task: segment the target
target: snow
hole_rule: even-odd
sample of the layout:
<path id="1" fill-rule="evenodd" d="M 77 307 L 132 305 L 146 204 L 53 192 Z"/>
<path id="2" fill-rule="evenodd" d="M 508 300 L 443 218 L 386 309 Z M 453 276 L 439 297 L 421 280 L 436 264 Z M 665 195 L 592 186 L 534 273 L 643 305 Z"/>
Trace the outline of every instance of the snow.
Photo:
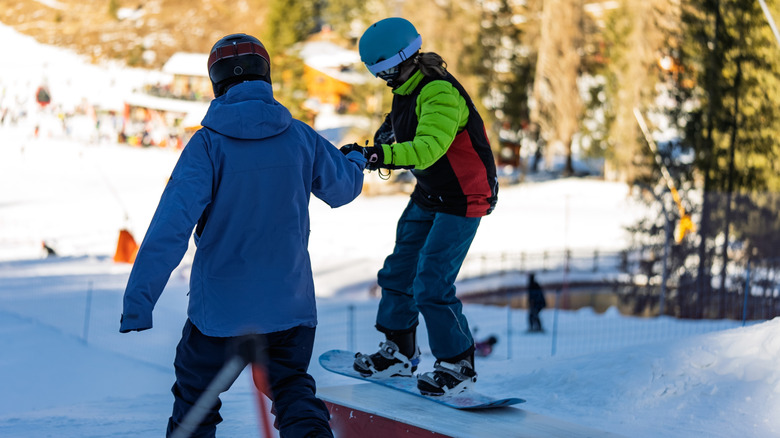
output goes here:
<path id="1" fill-rule="evenodd" d="M 49 131 L 35 139 L 32 126 L 57 123 L 57 115 L 29 103 L 45 70 L 54 100 L 67 98 L 74 105 L 82 99 L 99 99 L 95 88 L 126 97 L 132 90 L 125 78 L 153 78 L 155 73 L 88 66 L 73 54 L 37 44 L 0 25 L 0 37 L 28 55 L 13 66 L 0 64 L 1 108 L 24 108 L 28 114 L 15 125 L 6 120 L 0 127 L 0 347 L 0 436 L 161 437 L 172 405 L 173 355 L 186 314 L 188 270 L 191 251 L 174 273 L 155 310 L 155 329 L 123 335 L 118 333 L 122 294 L 131 266 L 111 262 L 119 229 L 128 228 L 140 241 L 179 153 L 173 150 L 87 143 Z M 632 437 L 729 437 L 736 436 L 771 437 L 780 435 L 780 319 L 745 326 L 733 321 L 679 321 L 669 318 L 642 319 L 622 316 L 613 308 L 600 314 L 590 309 L 541 313 L 547 334 L 524 334 L 526 310 L 468 304 L 464 310 L 479 338 L 495 332 L 500 338 L 493 355 L 478 359 L 479 390 L 494 396 L 519 396 L 527 400 L 522 409 L 577 424 Z M 405 195 L 361 197 L 349 205 L 335 210 L 312 199 L 311 255 L 314 266 L 320 319 L 314 357 L 331 348 L 373 350 L 381 338 L 372 326 L 377 301 L 368 291 L 385 255 L 392 249 L 396 220 L 409 198 Z M 642 211 L 628 200 L 626 186 L 588 179 L 566 179 L 502 187 L 497 210 L 483 221 L 471 253 L 556 251 L 565 248 L 610 250 L 624 248 L 629 239 L 622 228 Z M 218 436 L 258 436 L 258 415 L 250 377 L 246 372 L 223 397 L 223 421 Z M 320 387 L 353 384 L 352 380 L 323 371 L 314 360 L 310 370 Z M 433 363 L 422 326 L 423 370 Z M 59 252 L 59 257 L 45 258 L 40 244 L 44 240 Z M 557 354 L 550 355 L 553 321 L 557 321 Z"/>
<path id="2" fill-rule="evenodd" d="M 51 91 L 53 100 L 66 111 L 76 108 L 86 100 L 96 106 L 108 109 L 121 110 L 123 95 L 144 84 L 152 84 L 165 80 L 169 75 L 156 71 L 126 68 L 115 64 L 110 64 L 100 67 L 90 64 L 82 57 L 68 50 L 38 44 L 33 38 L 16 33 L 12 28 L 0 24 L 0 40 L 7 42 L 5 57 L 9 60 L 0 64 L 0 71 L 2 75 L 0 82 L 0 106 L 7 107 L 12 104 L 16 108 L 31 112 L 35 110 L 34 90 L 41 85 L 47 85 Z"/>

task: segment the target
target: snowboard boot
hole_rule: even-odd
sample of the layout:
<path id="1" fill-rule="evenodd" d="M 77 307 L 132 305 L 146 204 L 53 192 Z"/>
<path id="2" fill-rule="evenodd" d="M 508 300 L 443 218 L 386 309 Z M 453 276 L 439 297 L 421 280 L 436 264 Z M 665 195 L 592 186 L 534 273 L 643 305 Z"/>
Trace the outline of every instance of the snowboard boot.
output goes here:
<path id="1" fill-rule="evenodd" d="M 387 333 L 387 339 L 379 344 L 379 352 L 369 355 L 356 353 L 353 368 L 364 377 L 370 377 L 381 378 L 401 376 L 410 378 L 416 370 L 420 360 L 420 350 L 416 343 L 416 338 L 414 330 L 402 333 Z"/>
<path id="2" fill-rule="evenodd" d="M 468 357 L 455 362 L 448 362 L 441 360 L 437 360 L 435 364 L 433 372 L 428 372 L 418 375 L 417 387 L 423 395 L 432 396 L 455 395 L 473 387 L 477 379 L 477 374 L 474 369 L 473 360 L 473 351 Z"/>

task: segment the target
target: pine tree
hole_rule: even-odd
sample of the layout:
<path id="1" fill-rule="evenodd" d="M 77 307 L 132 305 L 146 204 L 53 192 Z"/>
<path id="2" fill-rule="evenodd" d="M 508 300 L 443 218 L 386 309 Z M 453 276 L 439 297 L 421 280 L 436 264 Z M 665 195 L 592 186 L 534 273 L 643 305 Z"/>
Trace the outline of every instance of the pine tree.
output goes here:
<path id="1" fill-rule="evenodd" d="M 356 0 L 329 0 L 325 5 L 323 11 L 323 23 L 330 27 L 334 33 L 350 40 L 356 44 L 362 33 L 374 21 L 370 15 L 370 3 L 376 3 L 376 1 Z"/>
<path id="2" fill-rule="evenodd" d="M 306 99 L 305 84 L 299 79 L 303 77 L 303 60 L 296 55 L 299 43 L 318 30 L 321 22 L 320 16 L 322 8 L 322 1 L 300 0 L 272 0 L 261 37 L 272 59 L 272 78 L 275 98 L 287 107 L 296 118 L 307 119 L 301 103 Z"/>
<path id="3" fill-rule="evenodd" d="M 322 0 L 271 0 L 270 9 L 265 21 L 265 28 L 263 34 L 263 41 L 269 45 L 269 53 L 273 56 L 276 51 L 284 52 L 295 44 L 303 41 L 310 35 L 319 30 L 321 23 Z"/>
<path id="4" fill-rule="evenodd" d="M 482 5 L 481 24 L 476 43 L 463 57 L 468 64 L 469 72 L 477 77 L 479 82 L 478 95 L 483 97 L 489 110 L 494 111 L 494 117 L 501 122 L 507 122 L 515 131 L 528 122 L 529 115 L 528 102 L 528 92 L 533 81 L 533 60 L 529 55 L 530 50 L 523 42 L 523 33 L 518 20 L 522 11 L 509 0 L 497 0 Z"/>
<path id="5" fill-rule="evenodd" d="M 747 0 L 689 0 L 683 10 L 684 36 L 681 54 L 686 71 L 678 90 L 682 104 L 694 107 L 686 116 L 685 140 L 696 150 L 698 172 L 701 176 L 702 199 L 698 254 L 699 261 L 696 288 L 699 297 L 713 295 L 712 276 L 719 275 L 719 313 L 722 314 L 730 243 L 738 240 L 748 245 L 747 255 L 765 250 L 764 239 L 777 239 L 772 235 L 757 236 L 754 210 L 773 205 L 764 198 L 763 192 L 778 185 L 777 157 L 780 150 L 775 139 L 780 135 L 780 112 L 776 104 L 780 94 L 780 52 L 758 3 Z M 712 268 L 719 254 L 721 269 L 716 275 Z M 716 240 L 723 242 L 719 249 Z"/>

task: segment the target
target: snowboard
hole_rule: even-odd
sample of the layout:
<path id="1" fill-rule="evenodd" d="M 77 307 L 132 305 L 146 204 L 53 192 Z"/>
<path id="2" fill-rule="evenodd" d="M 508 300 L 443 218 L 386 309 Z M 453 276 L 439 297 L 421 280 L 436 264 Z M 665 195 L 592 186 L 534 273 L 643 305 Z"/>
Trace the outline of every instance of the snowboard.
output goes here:
<path id="1" fill-rule="evenodd" d="M 380 379 L 363 377 L 352 367 L 355 357 L 355 353 L 342 350 L 331 350 L 322 354 L 319 358 L 320 365 L 325 369 L 331 372 L 377 384 L 400 391 L 460 410 L 474 410 L 505 407 L 525 402 L 522 398 L 505 398 L 499 399 L 482 394 L 473 390 L 467 390 L 459 394 L 438 396 L 428 396 L 421 394 L 417 388 L 417 379 L 413 377 L 393 377 Z"/>

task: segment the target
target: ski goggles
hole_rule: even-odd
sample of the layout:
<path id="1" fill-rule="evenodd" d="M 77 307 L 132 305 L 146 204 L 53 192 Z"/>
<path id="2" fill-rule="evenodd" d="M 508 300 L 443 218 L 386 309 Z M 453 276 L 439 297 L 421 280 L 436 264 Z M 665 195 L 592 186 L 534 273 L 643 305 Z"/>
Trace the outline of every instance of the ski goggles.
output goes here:
<path id="1" fill-rule="evenodd" d="M 373 65 L 367 66 L 368 70 L 377 77 L 383 72 L 398 66 L 402 62 L 407 59 L 419 50 L 422 45 L 422 38 L 419 34 L 416 39 L 411 42 L 408 46 L 394 55 L 387 59 L 380 61 Z"/>
<path id="2" fill-rule="evenodd" d="M 377 73 L 375 76 L 386 81 L 390 82 L 397 78 L 399 73 L 399 67 L 395 66 Z"/>

